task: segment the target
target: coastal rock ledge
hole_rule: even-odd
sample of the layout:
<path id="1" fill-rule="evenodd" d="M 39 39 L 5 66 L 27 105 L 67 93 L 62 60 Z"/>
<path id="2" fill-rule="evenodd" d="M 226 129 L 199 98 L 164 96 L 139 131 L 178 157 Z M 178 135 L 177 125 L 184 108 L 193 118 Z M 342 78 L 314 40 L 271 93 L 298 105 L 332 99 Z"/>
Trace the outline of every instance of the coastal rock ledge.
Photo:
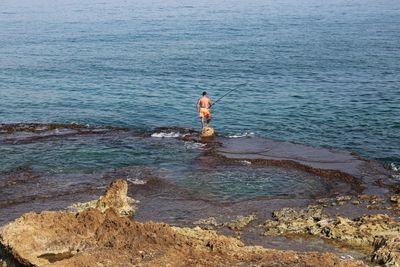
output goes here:
<path id="1" fill-rule="evenodd" d="M 174 266 L 342 266 L 365 266 L 362 262 L 347 260 L 342 260 L 333 254 L 312 252 L 302 253 L 291 251 L 282 251 L 254 246 L 246 246 L 237 239 L 217 234 L 215 231 L 203 230 L 198 227 L 194 228 L 186 228 L 172 227 L 166 224 L 151 222 L 141 223 L 120 214 L 116 208 L 110 207 L 104 211 L 94 208 L 89 208 L 77 213 L 66 211 L 44 211 L 40 213 L 29 212 L 0 229 L 0 241 L 3 249 L 10 253 L 19 262 L 28 266 Z"/>

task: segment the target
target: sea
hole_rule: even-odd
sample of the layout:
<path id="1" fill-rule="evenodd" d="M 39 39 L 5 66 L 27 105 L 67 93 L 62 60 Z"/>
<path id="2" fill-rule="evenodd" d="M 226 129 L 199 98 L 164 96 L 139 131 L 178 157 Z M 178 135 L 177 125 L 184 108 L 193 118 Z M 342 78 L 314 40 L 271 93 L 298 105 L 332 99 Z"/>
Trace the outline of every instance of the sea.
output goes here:
<path id="1" fill-rule="evenodd" d="M 296 199 L 308 199 L 318 192 L 324 194 L 332 185 L 314 174 L 288 168 L 255 166 L 244 160 L 239 164 L 221 163 L 220 159 L 211 155 L 210 144 L 185 140 L 182 136 L 199 131 L 200 121 L 194 105 L 205 90 L 213 101 L 220 99 L 212 108 L 212 125 L 220 139 L 231 140 L 260 138 L 337 151 L 352 152 L 365 160 L 373 161 L 395 172 L 400 170 L 400 0 L 279 0 L 197 0 L 134 0 L 78 0 L 0 0 L 0 225 L 30 210 L 56 209 L 98 196 L 113 178 L 125 177 L 132 187 L 139 187 L 132 196 L 142 200 L 142 218 L 175 222 L 189 218 L 193 212 L 206 205 L 246 201 L 260 197 Z"/>

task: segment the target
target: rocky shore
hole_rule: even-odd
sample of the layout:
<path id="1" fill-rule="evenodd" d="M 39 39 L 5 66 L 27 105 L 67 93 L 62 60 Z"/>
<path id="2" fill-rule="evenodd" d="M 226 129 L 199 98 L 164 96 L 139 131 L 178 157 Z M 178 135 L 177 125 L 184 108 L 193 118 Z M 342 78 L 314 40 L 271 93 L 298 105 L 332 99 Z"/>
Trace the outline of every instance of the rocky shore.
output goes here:
<path id="1" fill-rule="evenodd" d="M 365 266 L 364 262 L 342 259 L 331 253 L 285 251 L 265 248 L 258 246 L 246 246 L 241 240 L 219 234 L 215 231 L 203 229 L 197 226 L 193 228 L 173 227 L 163 223 L 149 222 L 141 223 L 128 216 L 134 213 L 137 203 L 127 197 L 127 181 L 120 179 L 113 182 L 99 200 L 84 204 L 75 205 L 71 211 L 44 211 L 40 213 L 27 213 L 0 229 L 0 239 L 2 250 L 10 254 L 18 263 L 29 266 Z M 395 234 L 399 227 L 397 223 L 383 216 L 384 227 L 388 234 L 381 236 L 390 238 L 380 240 L 379 246 L 374 251 L 374 261 L 385 262 L 394 265 L 398 264 L 398 259 L 394 253 L 398 247 Z M 223 226 L 236 231 L 240 231 L 257 218 L 253 215 L 239 217 L 233 221 L 223 223 Z M 303 211 L 301 219 L 319 222 L 327 218 L 320 210 L 311 209 Z M 275 217 L 275 222 L 265 223 L 265 233 L 272 232 L 272 227 L 278 229 L 279 217 Z M 366 244 L 377 243 L 378 239 L 366 238 Z M 353 223 L 355 228 L 360 228 L 363 224 Z M 299 227 L 305 232 L 303 225 L 299 221 Z M 382 223 L 374 219 L 369 223 Z M 328 222 L 335 225 L 336 221 L 333 220 Z M 292 219 L 296 214 L 291 211 Z M 325 231 L 314 231 L 321 233 Z"/>

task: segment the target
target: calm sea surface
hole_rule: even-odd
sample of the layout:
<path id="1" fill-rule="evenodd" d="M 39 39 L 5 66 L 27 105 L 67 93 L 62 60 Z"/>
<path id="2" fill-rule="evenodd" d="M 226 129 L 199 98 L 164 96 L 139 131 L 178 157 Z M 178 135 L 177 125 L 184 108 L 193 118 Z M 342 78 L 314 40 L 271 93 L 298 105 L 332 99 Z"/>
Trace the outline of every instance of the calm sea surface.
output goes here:
<path id="1" fill-rule="evenodd" d="M 281 140 L 356 152 L 367 158 L 400 165 L 400 0 L 346 0 L 324 1 L 319 0 L 189 1 L 55 0 L 2 0 L 0 4 L 0 123 L 38 122 L 43 123 L 70 123 L 119 126 L 150 132 L 160 126 L 191 128 L 199 128 L 199 120 L 193 106 L 202 91 L 206 89 L 214 100 L 232 89 L 236 89 L 213 108 L 213 125 L 220 134 L 227 136 L 260 136 Z M 191 159 L 197 156 L 200 148 L 187 144 L 151 139 L 136 141 L 135 137 L 123 136 L 86 138 L 15 144 L 0 144 L 0 171 L 8 171 L 21 166 L 43 173 L 91 173 L 108 168 L 141 165 L 178 170 L 183 168 L 179 179 L 183 184 L 206 189 L 197 176 L 183 167 L 193 164 Z M 271 171 L 263 174 L 257 169 L 250 173 L 245 170 L 226 170 L 219 168 L 214 173 L 230 189 L 242 172 L 248 181 L 256 180 L 258 184 L 249 184 L 248 191 L 271 190 L 256 177 L 274 177 Z M 301 175 L 289 173 L 296 185 L 301 186 Z M 218 186 L 208 191 L 222 192 Z M 9 196 L 15 194 L 15 189 L 10 189 Z"/>

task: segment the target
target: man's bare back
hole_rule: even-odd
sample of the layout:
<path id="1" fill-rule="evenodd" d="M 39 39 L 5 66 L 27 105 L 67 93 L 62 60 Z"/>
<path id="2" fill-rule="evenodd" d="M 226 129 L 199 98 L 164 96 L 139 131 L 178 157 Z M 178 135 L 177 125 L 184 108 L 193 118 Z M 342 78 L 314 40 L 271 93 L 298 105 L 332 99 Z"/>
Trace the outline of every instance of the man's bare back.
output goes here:
<path id="1" fill-rule="evenodd" d="M 204 117 L 206 120 L 206 126 L 208 126 L 211 120 L 211 113 L 209 109 L 209 108 L 212 104 L 212 103 L 211 99 L 208 98 L 207 93 L 205 90 L 202 95 L 203 96 L 199 98 L 196 105 L 196 108 L 199 114 L 201 121 L 202 128 L 204 128 Z"/>
<path id="2" fill-rule="evenodd" d="M 210 104 L 211 106 L 211 100 L 207 97 L 209 96 L 203 96 L 199 98 L 198 103 L 199 107 L 202 108 L 209 108 Z"/>

